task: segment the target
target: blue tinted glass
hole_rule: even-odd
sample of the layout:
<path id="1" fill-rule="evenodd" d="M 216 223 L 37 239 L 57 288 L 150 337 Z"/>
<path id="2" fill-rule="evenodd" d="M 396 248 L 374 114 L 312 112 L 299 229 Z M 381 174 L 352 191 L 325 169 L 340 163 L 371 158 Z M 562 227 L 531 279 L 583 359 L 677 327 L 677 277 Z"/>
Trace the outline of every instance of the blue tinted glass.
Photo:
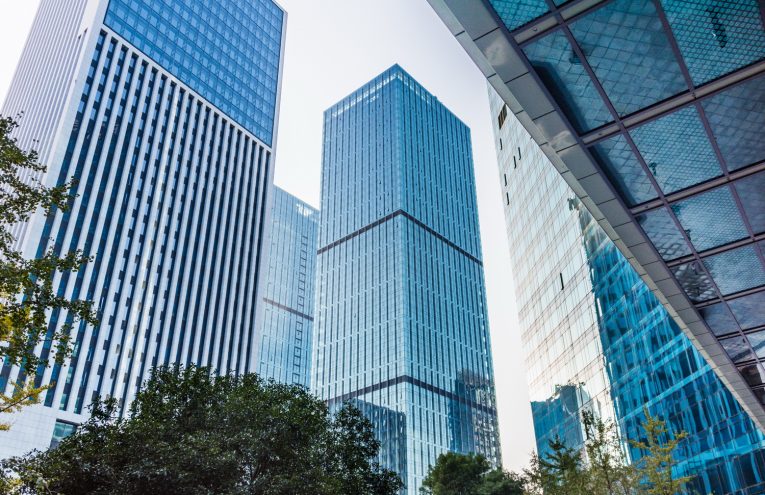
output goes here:
<path id="1" fill-rule="evenodd" d="M 765 330 L 753 333 L 746 335 L 752 347 L 756 353 L 758 358 L 763 359 L 765 358 Z"/>
<path id="2" fill-rule="evenodd" d="M 740 330 L 738 325 L 725 303 L 718 303 L 698 309 L 700 314 L 715 335 L 725 335 Z"/>
<path id="3" fill-rule="evenodd" d="M 505 25 L 511 30 L 515 29 L 544 14 L 550 10 L 545 0 L 490 0 L 490 2 Z"/>
<path id="4" fill-rule="evenodd" d="M 755 234 L 765 232 L 765 172 L 761 172 L 751 176 L 743 178 L 735 182 L 735 187 L 750 224 Z"/>
<path id="5" fill-rule="evenodd" d="M 672 204 L 671 207 L 697 251 L 703 251 L 724 244 L 747 237 L 748 233 L 730 190 L 727 185 L 707 192 L 692 196 L 687 199 Z"/>
<path id="6" fill-rule="evenodd" d="M 697 86 L 761 59 L 765 56 L 765 36 L 757 0 L 662 0 L 663 7 L 694 83 Z"/>
<path id="7" fill-rule="evenodd" d="M 604 168 L 609 177 L 629 205 L 632 206 L 659 197 L 648 176 L 640 164 L 624 136 L 621 134 L 597 144 L 591 148 L 593 155 Z"/>
<path id="8" fill-rule="evenodd" d="M 584 132 L 599 127 L 612 121 L 612 117 L 572 48 L 563 32 L 556 31 L 524 47 L 524 52 L 546 86 L 577 131 Z"/>
<path id="9" fill-rule="evenodd" d="M 691 251 L 687 243 L 678 229 L 671 215 L 664 207 L 653 210 L 637 215 L 637 220 L 654 245 L 661 256 L 668 261 L 690 254 Z"/>
<path id="10" fill-rule="evenodd" d="M 713 149 L 708 139 L 695 107 L 688 107 L 629 131 L 646 164 L 664 193 L 671 193 L 718 176 L 722 173 Z"/>
<path id="11" fill-rule="evenodd" d="M 759 161 L 765 158 L 765 142 L 762 131 L 765 126 L 765 114 L 762 110 L 765 106 L 765 76 L 761 76 L 755 79 L 739 84 L 707 99 L 702 100 L 703 107 L 723 156 L 730 170 L 735 170 Z"/>
<path id="12" fill-rule="evenodd" d="M 755 287 L 765 285 L 765 271 L 752 245 L 739 248 L 704 258 L 703 261 L 721 292 L 724 296 L 730 294 Z"/>
<path id="13" fill-rule="evenodd" d="M 110 0 L 104 23 L 268 145 L 272 142 L 281 47 L 283 11 L 270 0 L 252 0 L 244 2 L 213 0 L 202 2 L 195 0 Z"/>
<path id="14" fill-rule="evenodd" d="M 673 267 L 671 269 L 675 277 L 690 299 L 694 302 L 699 302 L 709 300 L 717 296 L 712 281 L 701 266 L 695 261 Z"/>
<path id="15" fill-rule="evenodd" d="M 730 358 L 736 363 L 737 363 L 754 359 L 753 355 L 747 341 L 742 337 L 735 337 L 728 339 L 720 340 L 720 343 L 723 347 Z"/>
<path id="16" fill-rule="evenodd" d="M 573 34 L 619 115 L 629 114 L 687 89 L 680 68 L 672 51 L 653 2 L 646 0 L 616 0 L 570 24 Z"/>
<path id="17" fill-rule="evenodd" d="M 765 309 L 765 291 L 761 291 L 750 295 L 734 299 L 728 302 L 730 308 L 739 323 L 743 329 L 755 328 L 765 324 L 765 312 L 762 310 Z"/>

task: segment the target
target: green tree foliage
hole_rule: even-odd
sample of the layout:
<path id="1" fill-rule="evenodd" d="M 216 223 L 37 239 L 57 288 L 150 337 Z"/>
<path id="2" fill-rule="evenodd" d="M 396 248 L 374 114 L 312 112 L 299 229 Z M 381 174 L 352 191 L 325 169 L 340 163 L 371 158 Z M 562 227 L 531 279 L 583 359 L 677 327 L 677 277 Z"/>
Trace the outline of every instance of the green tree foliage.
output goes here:
<path id="1" fill-rule="evenodd" d="M 191 367 L 182 370 L 158 369 L 137 395 L 125 420 L 117 418 L 114 400 L 94 403 L 92 418 L 76 432 L 62 441 L 57 448 L 9 460 L 3 464 L 6 474 L 17 472 L 22 485 L 16 493 L 101 494 L 246 494 L 291 495 L 301 493 L 323 495 L 395 495 L 402 485 L 399 477 L 376 464 L 379 445 L 373 434 L 372 425 L 357 409 L 345 405 L 336 415 L 330 415 L 326 405 L 301 387 L 266 382 L 253 374 L 241 376 L 211 376 L 208 369 Z"/>
<path id="2" fill-rule="evenodd" d="M 449 452 L 439 456 L 435 464 L 430 468 L 421 488 L 422 493 L 428 495 L 523 495 L 523 481 L 518 475 L 506 472 L 501 469 L 492 469 L 491 465 L 483 456 L 473 454 L 467 455 Z"/>
<path id="3" fill-rule="evenodd" d="M 50 213 L 57 209 L 66 210 L 74 199 L 69 193 L 72 183 L 67 183 L 57 187 L 46 187 L 35 178 L 25 180 L 25 176 L 35 177 L 45 172 L 45 167 L 37 162 L 37 153 L 22 151 L 11 134 L 19 126 L 12 118 L 0 118 L 0 358 L 9 364 L 22 366 L 24 372 L 10 395 L 0 395 L 0 413 L 13 412 L 28 404 L 36 401 L 44 387 L 35 387 L 33 376 L 39 365 L 48 366 L 33 351 L 38 344 L 48 342 L 55 345 L 55 360 L 61 362 L 70 352 L 69 333 L 73 325 L 82 320 L 92 324 L 97 323 L 90 301 L 70 300 L 57 294 L 52 287 L 55 273 L 76 272 L 88 259 L 79 251 L 67 252 L 62 258 L 51 249 L 38 258 L 27 259 L 15 247 L 14 226 L 29 220 L 32 214 L 40 210 Z M 47 336 L 50 311 L 66 311 L 71 319 L 55 335 Z M 8 425 L 0 423 L 0 430 L 8 429 Z"/>
<path id="4" fill-rule="evenodd" d="M 687 432 L 680 432 L 672 436 L 665 422 L 659 418 L 651 415 L 645 406 L 644 411 L 646 419 L 642 424 L 645 437 L 642 441 L 631 441 L 632 446 L 643 451 L 643 456 L 636 464 L 638 478 L 641 482 L 641 493 L 648 495 L 675 495 L 681 493 L 686 485 L 693 477 L 673 477 L 672 469 L 677 463 L 673 456 L 680 442 L 687 437 Z"/>

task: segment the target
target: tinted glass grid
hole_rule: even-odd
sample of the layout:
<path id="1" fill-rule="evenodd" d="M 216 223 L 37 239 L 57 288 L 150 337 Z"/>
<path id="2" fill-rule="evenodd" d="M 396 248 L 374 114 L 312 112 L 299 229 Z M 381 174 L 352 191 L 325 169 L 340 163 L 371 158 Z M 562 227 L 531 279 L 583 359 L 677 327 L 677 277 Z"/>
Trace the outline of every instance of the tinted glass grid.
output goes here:
<path id="1" fill-rule="evenodd" d="M 685 239 L 678 229 L 676 224 L 670 213 L 666 208 L 663 207 L 637 215 L 636 219 L 650 239 L 661 256 L 667 261 L 691 254 L 691 251 Z"/>
<path id="2" fill-rule="evenodd" d="M 490 2 L 503 22 L 509 30 L 515 29 L 541 16 L 549 11 L 548 3 L 544 0 L 490 0 Z"/>
<path id="3" fill-rule="evenodd" d="M 748 233 L 729 187 L 725 186 L 692 196 L 687 199 L 673 203 L 670 207 L 697 251 L 702 251 L 734 241 L 748 237 Z"/>
<path id="4" fill-rule="evenodd" d="M 742 247 L 704 258 L 703 262 L 722 294 L 727 295 L 760 286 L 765 284 L 765 270 L 752 245 Z"/>
<path id="5" fill-rule="evenodd" d="M 491 358 L 489 343 L 469 129 L 398 66 L 394 66 L 325 112 L 321 218 L 318 264 L 314 388 L 333 405 L 349 399 L 362 401 L 383 442 L 380 460 L 404 476 L 408 493 L 415 495 L 428 468 L 442 451 L 479 452 L 498 463 L 499 456 Z"/>
<path id="6" fill-rule="evenodd" d="M 765 76 L 760 76 L 725 90 L 718 94 L 702 100 L 702 105 L 718 145 L 729 170 L 736 170 L 765 159 L 765 140 L 762 135 L 762 130 L 765 126 L 765 114 L 762 110 L 765 106 Z"/>
<path id="7" fill-rule="evenodd" d="M 626 115 L 688 89 L 653 3 L 648 0 L 615 0 L 571 23 L 570 29 L 616 110 L 621 115 Z"/>
<path id="8" fill-rule="evenodd" d="M 757 0 L 661 0 L 673 33 L 695 85 L 700 85 L 757 61 L 765 57 L 765 33 Z"/>
<path id="9" fill-rule="evenodd" d="M 263 295 L 264 309 L 262 329 L 256 336 L 258 357 L 257 371 L 261 376 L 282 382 L 310 386 L 311 351 L 314 303 L 315 268 L 319 212 L 294 196 L 279 188 L 274 186 L 268 265 Z"/>
<path id="10" fill-rule="evenodd" d="M 213 0 L 202 2 L 194 0 L 110 0 L 104 23 L 268 145 L 272 145 L 281 45 L 283 11 L 270 0 L 253 0 L 242 2 L 227 0 Z"/>
<path id="11" fill-rule="evenodd" d="M 500 173 L 509 177 L 506 189 L 514 200 L 504 206 L 523 334 L 524 352 L 527 356 L 532 407 L 539 452 L 545 452 L 547 441 L 557 434 L 571 446 L 583 442 L 578 413 L 585 408 L 607 417 L 615 415 L 625 439 L 639 439 L 643 404 L 648 404 L 651 412 L 666 418 L 673 431 L 685 430 L 690 434 L 679 448 L 677 475 L 693 475 L 690 491 L 701 493 L 757 493 L 765 487 L 765 439 L 743 410 L 613 244 L 577 200 L 575 196 L 538 148 L 525 149 L 534 143 L 514 118 L 508 118 L 509 129 L 495 130 Z M 501 109 L 502 101 L 492 90 L 491 102 L 494 116 Z M 524 159 L 514 166 L 516 143 L 522 147 Z M 633 459 L 638 460 L 641 454 L 632 450 Z M 562 272 L 564 285 L 559 285 Z"/>
<path id="12" fill-rule="evenodd" d="M 674 192 L 723 174 L 695 107 L 691 106 L 682 109 L 654 121 L 631 130 L 630 135 L 659 186 L 665 194 Z"/>
<path id="13" fill-rule="evenodd" d="M 735 182 L 735 188 L 754 234 L 759 234 L 765 232 L 765 171 L 740 179 Z"/>
<path id="14" fill-rule="evenodd" d="M 647 174 L 636 157 L 626 138 L 621 134 L 599 143 L 590 148 L 596 160 L 600 163 L 628 204 L 632 206 L 657 198 L 658 194 Z"/>
<path id="15" fill-rule="evenodd" d="M 558 30 L 524 47 L 524 52 L 544 83 L 577 131 L 584 132 L 599 127 L 612 121 L 612 117 L 606 106 L 563 32 Z"/>

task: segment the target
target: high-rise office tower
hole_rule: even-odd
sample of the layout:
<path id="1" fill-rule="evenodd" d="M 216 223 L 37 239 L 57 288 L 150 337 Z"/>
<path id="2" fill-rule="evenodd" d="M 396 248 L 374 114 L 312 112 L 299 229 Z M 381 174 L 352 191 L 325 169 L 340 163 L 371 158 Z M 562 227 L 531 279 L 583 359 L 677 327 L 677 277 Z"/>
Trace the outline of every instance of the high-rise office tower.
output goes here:
<path id="1" fill-rule="evenodd" d="M 469 129 L 397 64 L 325 111 L 321 206 L 317 275 L 317 303 L 314 348 L 313 386 L 333 406 L 352 399 L 373 421 L 383 445 L 382 463 L 402 475 L 408 493 L 415 495 L 429 466 L 445 451 L 481 453 L 495 463 L 499 461 L 497 423 L 471 146 Z"/>
<path id="2" fill-rule="evenodd" d="M 490 0 L 484 1 L 428 0 L 454 34 L 588 210 L 758 426 L 765 429 L 765 205 L 762 192 L 765 187 L 765 142 L 760 131 L 765 123 L 765 35 L 762 2 L 755 0 L 595 0 L 586 2 L 551 0 Z"/>
<path id="3" fill-rule="evenodd" d="M 588 409 L 604 419 L 616 420 L 623 440 L 640 440 L 644 406 L 666 421 L 673 432 L 686 431 L 689 435 L 678 447 L 676 476 L 693 476 L 688 492 L 720 494 L 759 493 L 765 490 L 765 437 L 588 211 L 495 91 L 489 88 L 505 213 L 513 267 L 538 451 L 546 452 L 549 441 L 559 435 L 571 447 L 580 447 L 585 440 L 581 413 Z M 628 449 L 633 462 L 642 454 L 636 449 Z"/>
<path id="4" fill-rule="evenodd" d="M 65 363 L 38 370 L 37 383 L 52 384 L 41 403 L 11 418 L 12 430 L 0 434 L 0 455 L 18 454 L 35 447 L 44 448 L 85 419 L 92 398 L 111 395 L 127 406 L 153 366 L 179 363 L 203 365 L 219 371 L 254 371 L 255 302 L 262 299 L 258 285 L 268 212 L 266 206 L 272 180 L 273 145 L 277 118 L 285 14 L 272 0 L 42 0 L 3 110 L 6 116 L 24 112 L 19 135 L 21 146 L 37 148 L 48 169 L 45 182 L 52 185 L 75 177 L 77 195 L 68 211 L 33 218 L 20 241 L 29 256 L 51 249 L 57 253 L 80 249 L 94 258 L 82 271 L 57 277 L 54 286 L 60 295 L 94 301 L 101 323 L 95 327 L 80 324 L 70 331 L 75 353 Z M 5 364 L 0 372 L 0 390 L 12 387 L 20 371 Z M 69 320 L 67 313 L 53 312 L 50 333 Z M 50 356 L 50 342 L 38 349 L 44 358 Z"/>
<path id="5" fill-rule="evenodd" d="M 257 373 L 265 378 L 287 383 L 294 383 L 308 387 L 310 383 L 311 354 L 314 302 L 315 271 L 319 212 L 301 200 L 278 187 L 274 187 L 270 237 L 267 267 L 263 284 L 263 322 L 256 333 Z"/>

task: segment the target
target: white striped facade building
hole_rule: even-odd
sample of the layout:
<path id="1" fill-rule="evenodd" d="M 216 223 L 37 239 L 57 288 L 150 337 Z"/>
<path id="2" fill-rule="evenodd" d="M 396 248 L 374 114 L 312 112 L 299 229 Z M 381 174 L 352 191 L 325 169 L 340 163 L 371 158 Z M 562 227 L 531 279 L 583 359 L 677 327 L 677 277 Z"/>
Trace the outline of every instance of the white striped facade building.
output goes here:
<path id="1" fill-rule="evenodd" d="M 23 252 L 30 257 L 52 250 L 60 254 L 79 249 L 93 258 L 80 272 L 58 275 L 53 285 L 62 297 L 92 300 L 101 322 L 97 327 L 77 323 L 70 333 L 75 352 L 63 363 L 39 368 L 35 378 L 38 384 L 52 384 L 40 403 L 10 417 L 11 431 L 0 433 L 0 457 L 18 455 L 35 448 L 46 448 L 87 418 L 89 405 L 96 396 L 116 398 L 125 410 L 154 366 L 198 364 L 222 373 L 255 371 L 255 335 L 260 319 L 260 280 L 266 267 L 262 254 L 267 245 L 284 31 L 286 14 L 270 0 L 42 0 L 1 114 L 21 117 L 17 137 L 22 147 L 36 149 L 48 170 L 42 181 L 51 186 L 75 178 L 75 195 L 68 211 L 37 215 L 18 233 Z M 0 390 L 7 391 L 23 376 L 20 369 L 3 363 L 0 373 Z M 51 313 L 50 335 L 72 318 L 65 312 Z M 50 341 L 36 349 L 45 358 L 53 358 Z"/>

